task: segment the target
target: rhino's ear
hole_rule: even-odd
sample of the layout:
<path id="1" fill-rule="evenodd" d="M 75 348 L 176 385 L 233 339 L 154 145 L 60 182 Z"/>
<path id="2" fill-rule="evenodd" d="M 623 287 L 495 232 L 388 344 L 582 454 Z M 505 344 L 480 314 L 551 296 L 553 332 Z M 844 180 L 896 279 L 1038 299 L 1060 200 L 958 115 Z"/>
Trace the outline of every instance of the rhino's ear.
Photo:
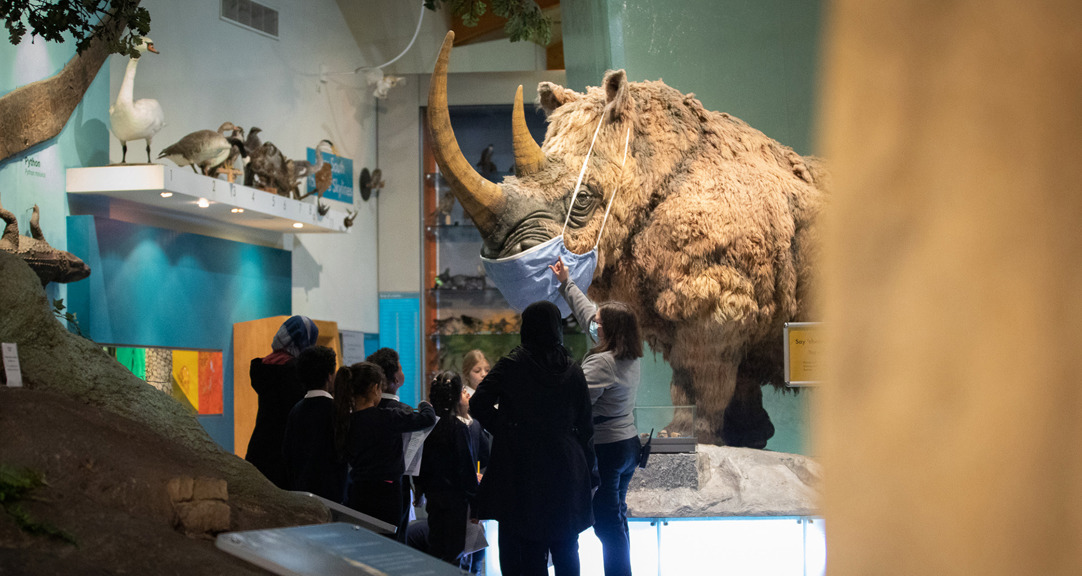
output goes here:
<path id="1" fill-rule="evenodd" d="M 605 109 L 609 122 L 616 122 L 628 116 L 634 104 L 631 98 L 625 71 L 621 69 L 607 72 L 603 81 L 603 85 L 606 96 L 606 105 Z"/>
<path id="2" fill-rule="evenodd" d="M 560 106 L 567 103 L 581 98 L 581 94 L 550 82 L 541 82 L 538 87 L 539 102 L 547 117 L 554 110 Z"/>

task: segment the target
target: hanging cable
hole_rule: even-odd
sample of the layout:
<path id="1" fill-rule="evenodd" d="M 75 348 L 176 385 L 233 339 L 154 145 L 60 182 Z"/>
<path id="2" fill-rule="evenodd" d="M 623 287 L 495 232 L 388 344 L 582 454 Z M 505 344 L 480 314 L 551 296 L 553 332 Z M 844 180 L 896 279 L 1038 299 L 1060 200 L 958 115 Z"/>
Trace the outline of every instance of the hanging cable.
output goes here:
<path id="1" fill-rule="evenodd" d="M 404 50 L 391 60 L 377 66 L 365 66 L 359 67 L 351 72 L 337 72 L 330 75 L 344 75 L 357 74 L 366 70 L 379 70 L 395 62 L 404 56 L 414 44 L 420 32 L 423 20 L 423 16 L 425 11 L 424 3 L 422 2 L 417 24 L 413 36 Z"/>

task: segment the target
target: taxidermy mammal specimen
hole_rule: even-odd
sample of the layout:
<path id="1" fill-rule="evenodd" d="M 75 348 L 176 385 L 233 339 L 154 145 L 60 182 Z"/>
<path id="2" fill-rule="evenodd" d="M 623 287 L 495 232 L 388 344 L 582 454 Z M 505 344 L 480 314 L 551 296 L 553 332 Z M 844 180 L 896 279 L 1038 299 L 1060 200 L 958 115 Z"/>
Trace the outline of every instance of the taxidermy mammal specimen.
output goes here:
<path id="1" fill-rule="evenodd" d="M 79 258 L 68 252 L 55 249 L 45 241 L 39 223 L 39 206 L 34 205 L 30 223 L 31 237 L 20 235 L 17 221 L 14 214 L 0 206 L 0 218 L 6 225 L 0 238 L 0 249 L 10 252 L 23 259 L 38 276 L 43 286 L 51 282 L 69 283 L 83 279 L 90 275 L 90 268 Z"/>
<path id="2" fill-rule="evenodd" d="M 164 115 L 158 101 L 153 99 L 141 99 L 133 101 L 133 86 L 139 57 L 133 57 L 129 60 L 116 102 L 110 107 L 109 114 L 112 131 L 122 144 L 122 163 L 126 163 L 127 141 L 144 139 L 146 143 L 147 163 L 151 162 L 150 146 L 152 138 L 164 126 Z M 151 39 L 143 37 L 135 48 L 139 52 L 140 56 L 148 51 L 157 54 L 154 43 Z"/>
<path id="3" fill-rule="evenodd" d="M 625 301 L 638 314 L 646 340 L 673 368 L 672 404 L 697 406 L 695 432 L 700 442 L 763 448 L 774 429 L 762 406 L 762 384 L 783 385 L 782 330 L 784 322 L 805 319 L 816 239 L 814 220 L 825 198 L 823 174 L 819 166 L 730 115 L 705 110 L 698 100 L 658 82 L 628 83 L 624 71 L 607 72 L 602 86 L 581 94 L 547 82 L 539 84 L 539 96 L 549 124 L 543 146 L 536 145 L 525 126 L 520 88 L 514 110 L 515 173 L 496 185 L 483 179 L 463 157 L 451 129 L 446 102 L 446 70 L 453 34 L 447 35 L 433 74 L 428 109 L 436 159 L 445 178 L 482 233 L 484 258 L 500 258 L 517 254 L 559 235 L 567 214 L 571 212 L 564 239 L 569 251 L 582 254 L 594 247 L 613 190 L 617 192 L 600 241 L 597 267 L 589 291 L 592 299 Z M 581 190 L 572 204 L 573 189 L 599 121 L 600 127 Z M 670 429 L 687 434 L 691 425 L 678 417 Z M 630 126 L 630 151 L 622 167 L 625 136 Z"/>

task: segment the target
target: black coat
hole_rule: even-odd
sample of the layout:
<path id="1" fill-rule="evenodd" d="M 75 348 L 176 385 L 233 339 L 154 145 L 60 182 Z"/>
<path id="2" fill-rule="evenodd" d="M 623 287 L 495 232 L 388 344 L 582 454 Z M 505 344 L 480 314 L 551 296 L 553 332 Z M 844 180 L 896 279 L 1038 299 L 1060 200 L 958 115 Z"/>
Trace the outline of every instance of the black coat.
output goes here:
<path id="1" fill-rule="evenodd" d="M 509 530 L 520 538 L 536 541 L 556 541 L 571 538 L 593 524 L 591 496 L 595 467 L 591 407 L 585 378 L 580 367 L 568 359 L 562 363 L 540 360 L 524 347 L 518 347 L 496 364 L 479 386 L 470 403 L 471 414 L 493 435 L 491 458 L 475 499 L 478 518 L 499 520 L 501 530 Z"/>
<path id="2" fill-rule="evenodd" d="M 283 452 L 283 442 L 288 416 L 294 405 L 304 397 L 306 391 L 298 379 L 296 371 L 296 359 L 290 359 L 286 364 L 263 364 L 263 358 L 256 358 L 251 361 L 250 372 L 251 385 L 258 395 L 258 406 L 255 425 L 248 446 L 245 459 L 254 465 L 266 477 L 280 488 L 288 489 L 288 482 Z"/>
<path id="3" fill-rule="evenodd" d="M 446 415 L 440 419 L 424 442 L 420 473 L 417 479 L 417 488 L 425 494 L 429 506 L 446 507 L 470 503 L 477 490 L 476 469 L 478 458 L 471 447 L 470 432 L 469 427 L 453 415 Z"/>
<path id="4" fill-rule="evenodd" d="M 335 412 L 334 399 L 322 396 L 303 399 L 295 405 L 289 416 L 284 439 L 283 452 L 286 463 L 289 490 L 308 491 L 335 502 L 344 502 L 347 468 L 345 461 L 339 458 L 336 450 L 334 424 Z"/>

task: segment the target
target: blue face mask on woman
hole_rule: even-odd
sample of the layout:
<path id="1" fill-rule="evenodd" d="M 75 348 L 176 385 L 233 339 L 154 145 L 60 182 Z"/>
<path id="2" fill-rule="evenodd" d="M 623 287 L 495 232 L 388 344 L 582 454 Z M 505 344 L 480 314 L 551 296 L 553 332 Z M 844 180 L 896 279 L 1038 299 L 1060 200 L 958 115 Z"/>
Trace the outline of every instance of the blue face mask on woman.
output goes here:
<path id="1" fill-rule="evenodd" d="M 571 309 L 558 292 L 559 282 L 548 266 L 562 258 L 570 273 L 571 280 L 585 293 L 589 288 L 598 260 L 597 244 L 588 252 L 580 255 L 569 250 L 564 243 L 564 234 L 570 215 L 569 211 L 560 235 L 520 253 L 508 257 L 495 259 L 481 258 L 486 275 L 496 286 L 513 309 L 521 313 L 530 303 L 546 300 L 557 305 L 563 318 L 572 314 Z M 603 118 L 598 123 L 575 188 L 577 194 L 587 167 Z M 605 214 L 606 221 L 615 194 L 615 190 Z M 624 155 L 625 164 L 630 130 L 629 126 Z M 569 205 L 574 206 L 575 195 Z M 598 236 L 599 244 L 601 231 Z"/>
<path id="2" fill-rule="evenodd" d="M 598 327 L 599 325 L 597 321 L 593 319 L 591 319 L 589 324 L 588 331 L 591 338 L 594 343 L 599 342 L 599 338 Z"/>

